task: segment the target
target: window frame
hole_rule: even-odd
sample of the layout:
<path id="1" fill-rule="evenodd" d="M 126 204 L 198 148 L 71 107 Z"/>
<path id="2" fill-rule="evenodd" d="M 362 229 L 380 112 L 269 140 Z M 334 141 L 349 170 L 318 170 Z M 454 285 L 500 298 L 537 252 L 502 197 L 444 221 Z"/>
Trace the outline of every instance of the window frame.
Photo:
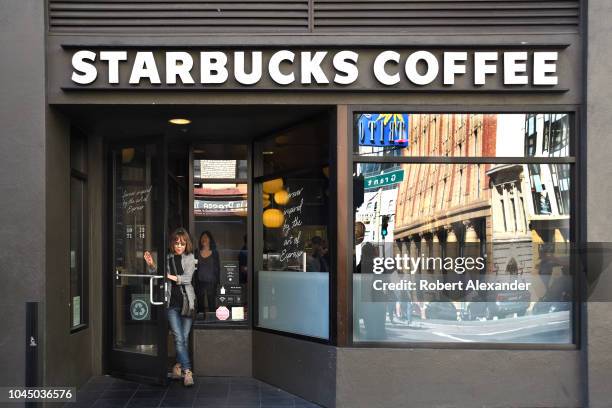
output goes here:
<path id="1" fill-rule="evenodd" d="M 252 184 L 253 193 L 250 202 L 252 210 L 252 230 L 253 238 L 252 255 L 252 310 L 252 330 L 325 345 L 337 345 L 338 340 L 337 331 L 337 263 L 338 257 L 343 255 L 337 253 L 335 244 L 339 235 L 336 222 L 332 221 L 337 219 L 337 171 L 342 171 L 337 168 L 337 139 L 344 136 L 336 133 L 336 119 L 334 110 L 327 110 L 323 113 L 315 114 L 287 127 L 253 139 L 251 146 L 251 164 L 249 168 L 251 175 L 250 179 Z M 329 178 L 329 188 L 330 192 L 328 214 L 329 219 L 328 226 L 329 232 L 327 240 L 335 245 L 329 245 L 330 262 L 328 299 L 329 303 L 328 317 L 329 325 L 327 338 L 323 338 L 263 327 L 259 325 L 259 307 L 257 274 L 261 268 L 263 251 L 262 242 L 255 237 L 263 237 L 263 222 L 260 216 L 255 218 L 254 214 L 262 214 L 263 210 L 261 198 L 263 191 L 262 186 L 264 181 L 280 177 L 285 177 L 303 173 L 303 169 L 265 173 L 263 161 L 263 143 L 279 135 L 300 127 L 312 120 L 317 120 L 325 117 L 329 126 L 328 154 Z"/>
<path id="2" fill-rule="evenodd" d="M 87 329 L 89 326 L 89 235 L 88 210 L 88 179 L 86 174 L 71 167 L 70 178 L 70 184 L 72 184 L 73 179 L 81 183 L 83 192 L 83 196 L 80 209 L 81 223 L 80 235 L 81 255 L 81 270 L 80 268 L 81 282 L 80 294 L 81 296 L 81 322 L 77 325 L 73 326 L 73 297 L 71 280 L 72 274 L 69 267 L 69 297 L 70 295 L 69 308 L 70 315 L 69 324 L 69 328 L 71 334 Z M 70 196 L 70 223 L 72 218 L 72 201 Z M 69 189 L 69 196 L 73 195 L 71 187 Z M 69 252 L 69 263 L 70 261 L 70 250 Z M 72 231 L 72 226 L 69 230 Z"/>
<path id="3" fill-rule="evenodd" d="M 579 105 L 532 105 L 526 104 L 519 106 L 495 105 L 465 105 L 462 109 L 454 105 L 421 106 L 404 104 L 400 105 L 383 105 L 368 104 L 364 105 L 349 105 L 347 111 L 347 156 L 349 171 L 354 172 L 357 165 L 365 163 L 428 164 L 569 164 L 570 190 L 570 242 L 577 244 L 583 243 L 585 227 L 583 203 L 584 198 L 582 182 L 584 161 L 580 144 L 582 125 L 582 112 Z M 418 156 L 360 156 L 354 145 L 354 117 L 357 113 L 388 112 L 414 114 L 461 114 L 461 118 L 466 114 L 528 114 L 565 113 L 571 116 L 568 139 L 569 149 L 567 157 L 536 157 L 528 155 L 527 144 L 523 157 L 496 157 L 482 156 L 478 157 Z M 581 314 L 581 283 L 577 272 L 574 277 L 575 298 L 571 310 L 571 342 L 567 344 L 543 343 L 439 342 L 395 342 L 373 341 L 354 341 L 353 270 L 351 270 L 346 287 L 347 305 L 348 312 L 347 321 L 347 347 L 366 348 L 401 348 L 446 349 L 536 350 L 580 350 L 582 323 Z M 354 233 L 355 213 L 352 208 L 353 191 L 352 184 L 349 184 L 348 224 L 350 229 L 348 237 L 350 242 L 354 242 Z M 351 243 L 347 256 L 350 260 L 355 258 L 355 246 Z M 578 264 L 575 259 L 570 262 L 577 269 Z M 537 136 L 537 122 L 534 117 L 534 128 Z"/>

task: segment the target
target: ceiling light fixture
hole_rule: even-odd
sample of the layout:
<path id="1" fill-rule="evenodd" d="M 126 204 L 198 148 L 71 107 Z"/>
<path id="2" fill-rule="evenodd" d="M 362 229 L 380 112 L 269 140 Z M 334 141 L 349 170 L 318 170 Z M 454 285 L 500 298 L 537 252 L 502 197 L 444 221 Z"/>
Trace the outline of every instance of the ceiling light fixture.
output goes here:
<path id="1" fill-rule="evenodd" d="M 191 123 L 191 120 L 184 118 L 174 118 L 169 120 L 169 123 L 176 125 L 187 125 Z"/>

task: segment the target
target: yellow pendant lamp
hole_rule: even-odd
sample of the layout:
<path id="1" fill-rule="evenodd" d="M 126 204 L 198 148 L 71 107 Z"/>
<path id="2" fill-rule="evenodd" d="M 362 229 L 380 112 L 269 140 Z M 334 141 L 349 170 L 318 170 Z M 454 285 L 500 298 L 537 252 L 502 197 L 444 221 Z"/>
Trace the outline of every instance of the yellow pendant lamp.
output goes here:
<path id="1" fill-rule="evenodd" d="M 269 180 L 264 182 L 263 185 L 263 189 L 264 193 L 273 194 L 283 189 L 284 184 L 282 178 L 276 178 L 278 179 Z"/>
<path id="2" fill-rule="evenodd" d="M 125 164 L 130 163 L 133 159 L 135 155 L 135 149 L 133 148 L 125 148 L 121 150 L 122 156 L 122 163 Z"/>
<path id="3" fill-rule="evenodd" d="M 266 193 L 263 193 L 262 198 L 263 208 L 264 208 L 268 207 L 271 203 L 270 195 Z"/>
<path id="4" fill-rule="evenodd" d="M 270 208 L 263 212 L 263 223 L 266 228 L 279 228 L 283 225 L 284 221 L 284 215 L 282 211 L 278 209 L 274 208 Z"/>
<path id="5" fill-rule="evenodd" d="M 285 205 L 289 202 L 290 198 L 289 194 L 286 190 L 282 189 L 281 190 L 275 193 L 274 196 L 274 202 L 279 205 Z"/>

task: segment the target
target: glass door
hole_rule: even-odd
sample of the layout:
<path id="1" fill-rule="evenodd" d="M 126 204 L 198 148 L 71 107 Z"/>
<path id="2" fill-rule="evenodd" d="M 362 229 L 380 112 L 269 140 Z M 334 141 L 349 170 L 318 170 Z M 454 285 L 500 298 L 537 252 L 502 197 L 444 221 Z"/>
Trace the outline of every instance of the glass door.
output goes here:
<path id="1" fill-rule="evenodd" d="M 166 191 L 165 176 L 165 152 L 161 143 L 136 143 L 128 145 L 115 145 L 110 148 L 111 172 L 110 176 L 111 188 L 109 200 L 110 206 L 110 273 L 112 277 L 110 314 L 110 370 L 113 375 L 149 382 L 162 383 L 166 382 L 167 329 L 164 293 L 165 215 L 164 211 Z M 148 271 L 143 258 L 145 250 L 150 252 L 158 268 L 155 272 Z"/>

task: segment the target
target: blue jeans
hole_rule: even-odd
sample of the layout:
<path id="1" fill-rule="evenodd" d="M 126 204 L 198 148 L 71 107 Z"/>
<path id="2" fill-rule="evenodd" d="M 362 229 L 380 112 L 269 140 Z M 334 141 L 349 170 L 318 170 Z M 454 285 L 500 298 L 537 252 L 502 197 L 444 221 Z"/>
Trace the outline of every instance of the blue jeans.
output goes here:
<path id="1" fill-rule="evenodd" d="M 181 309 L 173 307 L 167 309 L 167 316 L 169 325 L 174 337 L 176 350 L 177 360 L 183 370 L 187 369 L 191 369 L 188 347 L 188 341 L 193 319 L 189 317 L 185 317 L 181 316 Z"/>

